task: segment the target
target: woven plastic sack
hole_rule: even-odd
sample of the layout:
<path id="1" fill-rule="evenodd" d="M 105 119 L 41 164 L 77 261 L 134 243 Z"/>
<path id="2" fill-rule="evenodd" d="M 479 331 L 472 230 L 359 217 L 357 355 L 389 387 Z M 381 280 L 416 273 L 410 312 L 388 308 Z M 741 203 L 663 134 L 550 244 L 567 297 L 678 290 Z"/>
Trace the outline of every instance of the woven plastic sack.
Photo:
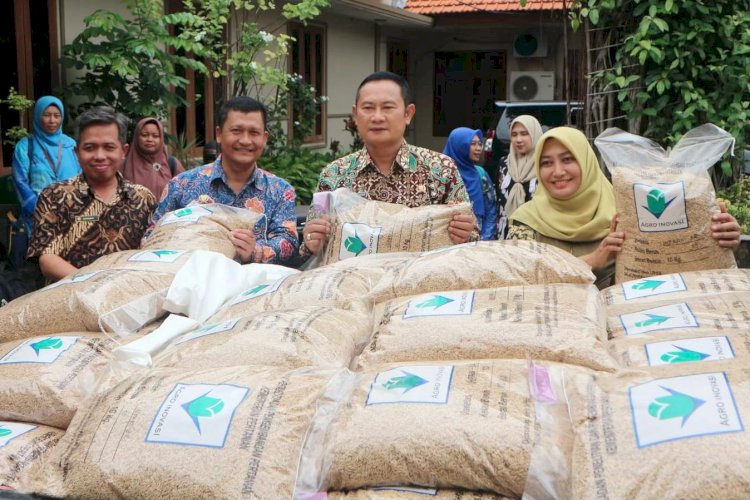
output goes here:
<path id="1" fill-rule="evenodd" d="M 158 222 L 150 234 L 142 243 L 141 248 L 146 249 L 171 248 L 186 250 L 205 250 L 220 253 L 231 259 L 236 257 L 236 250 L 230 239 L 230 231 L 237 229 L 243 229 L 252 230 L 266 215 L 243 208 L 238 208 L 220 204 L 200 204 L 193 202 L 186 207 L 165 214 Z"/>
<path id="2" fill-rule="evenodd" d="M 8 421 L 0 421 L 0 486 L 14 489 L 18 488 L 33 464 L 39 462 L 53 449 L 64 434 L 64 431 L 56 428 L 20 422 Z"/>
<path id="3" fill-rule="evenodd" d="M 283 309 L 291 309 L 313 305 L 326 306 L 365 313 L 369 312 L 370 304 L 366 300 L 372 286 L 370 273 L 361 273 L 355 269 L 350 268 L 336 269 L 327 267 L 312 270 L 258 284 L 249 288 L 227 302 L 217 313 L 206 321 L 213 323 L 244 316 Z"/>
<path id="4" fill-rule="evenodd" d="M 529 395 L 527 362 L 522 360 L 482 360 L 474 362 L 382 365 L 379 370 L 364 372 L 358 376 L 355 388 L 350 395 L 341 394 L 342 402 L 336 412 L 318 412 L 302 456 L 295 498 L 302 498 L 310 492 L 355 489 L 397 485 L 482 490 L 518 498 L 524 489 L 535 432 L 534 408 Z"/>
<path id="5" fill-rule="evenodd" d="M 196 369 L 254 365 L 281 367 L 289 369 L 306 366 L 348 367 L 352 359 L 369 337 L 371 327 L 369 316 L 349 311 L 322 306 L 306 306 L 301 308 L 281 310 L 240 317 L 217 323 L 210 323 L 175 340 L 154 362 L 155 366 L 189 367 Z"/>
<path id="6" fill-rule="evenodd" d="M 316 408 L 324 408 L 325 402 L 342 389 L 338 386 L 347 376 L 347 370 L 298 370 L 290 372 L 233 367 L 207 371 L 153 370 L 141 378 L 129 379 L 98 395 L 79 411 L 46 466 L 34 470 L 24 491 L 59 497 L 90 499 L 113 498 L 235 498 L 262 499 L 291 497 L 304 438 Z"/>
<path id="7" fill-rule="evenodd" d="M 735 362 L 684 366 L 638 371 L 625 371 L 618 375 L 568 376 L 564 384 L 569 414 L 558 413 L 561 418 L 553 427 L 571 429 L 574 439 L 571 450 L 543 441 L 545 420 L 540 418 L 543 427 L 538 447 L 553 451 L 557 457 L 570 456 L 568 467 L 542 469 L 531 467 L 530 476 L 538 478 L 552 490 L 550 497 L 560 498 L 645 499 L 737 499 L 750 497 L 750 438 L 744 426 L 750 416 L 750 379 L 746 370 Z"/>
<path id="8" fill-rule="evenodd" d="M 330 194 L 329 211 L 328 215 L 331 223 L 331 235 L 319 255 L 309 266 L 314 267 L 321 266 L 349 258 L 379 253 L 427 251 L 454 245 L 449 236 L 448 227 L 454 215 L 461 214 L 474 215 L 470 203 L 463 203 L 452 205 L 430 205 L 412 208 L 399 204 L 368 200 L 345 188 L 339 188 Z"/>
<path id="9" fill-rule="evenodd" d="M 553 284 L 460 291 L 435 292 L 429 294 L 397 298 L 377 305 L 373 312 L 375 329 L 372 339 L 358 359 L 359 367 L 374 366 L 386 362 L 474 359 L 491 358 L 548 360 L 580 365 L 599 370 L 614 371 L 619 367 L 608 353 L 605 344 L 607 339 L 605 311 L 594 285 Z"/>
<path id="10" fill-rule="evenodd" d="M 65 429 L 90 390 L 94 387 L 96 378 L 111 358 L 111 350 L 115 342 L 101 334 L 83 333 L 69 333 L 61 335 L 39 337 L 0 344 L 0 419 L 37 423 Z"/>
<path id="11" fill-rule="evenodd" d="M 113 332 L 121 336 L 129 335 L 164 314 L 163 301 L 176 271 L 188 258 L 188 252 L 162 249 L 150 251 L 128 251 L 107 255 L 62 280 L 13 301 L 0 309 L 0 341 L 4 342 L 40 335 L 79 331 L 100 331 Z"/>
<path id="12" fill-rule="evenodd" d="M 726 292 L 679 300 L 648 303 L 640 302 L 607 306 L 607 329 L 611 338 L 649 334 L 658 337 L 661 332 L 675 333 L 687 337 L 722 335 L 750 330 L 750 292 Z"/>
<path id="13" fill-rule="evenodd" d="M 662 367 L 694 363 L 704 363 L 736 359 L 750 366 L 750 334 L 746 328 L 740 331 L 726 332 L 716 331 L 713 335 L 707 332 L 691 336 L 689 331 L 664 331 L 615 339 L 609 342 L 610 353 L 622 367 Z"/>
<path id="14" fill-rule="evenodd" d="M 374 288 L 371 295 L 374 301 L 378 302 L 397 297 L 449 290 L 458 290 L 555 283 L 592 284 L 595 278 L 588 265 L 564 251 L 549 245 L 526 241 L 513 240 L 509 241 L 483 241 L 463 244 L 440 250 L 426 253 L 402 263 L 389 266 Z"/>
<path id="15" fill-rule="evenodd" d="M 662 274 L 708 269 L 736 268 L 736 263 L 732 251 L 718 246 L 711 236 L 711 216 L 719 212 L 712 182 L 707 171 L 734 144 L 734 138 L 727 132 L 711 124 L 705 124 L 686 133 L 668 154 L 654 141 L 613 128 L 607 129 L 594 140 L 612 176 L 618 215 L 618 230 L 626 233 L 625 241 L 616 261 L 616 283 Z"/>

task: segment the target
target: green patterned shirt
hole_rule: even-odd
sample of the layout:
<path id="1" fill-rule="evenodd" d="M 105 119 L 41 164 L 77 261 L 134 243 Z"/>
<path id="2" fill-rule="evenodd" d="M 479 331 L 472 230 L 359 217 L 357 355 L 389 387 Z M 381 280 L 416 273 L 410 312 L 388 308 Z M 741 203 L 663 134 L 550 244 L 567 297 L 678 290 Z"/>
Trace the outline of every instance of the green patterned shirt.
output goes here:
<path id="1" fill-rule="evenodd" d="M 390 175 L 383 175 L 374 165 L 366 148 L 338 159 L 328 165 L 321 173 L 318 184 L 318 191 L 332 191 L 338 188 L 345 187 L 372 200 L 405 205 L 411 208 L 428 205 L 470 201 L 459 172 L 452 159 L 445 155 L 431 150 L 411 145 L 404 142 L 397 155 Z"/>

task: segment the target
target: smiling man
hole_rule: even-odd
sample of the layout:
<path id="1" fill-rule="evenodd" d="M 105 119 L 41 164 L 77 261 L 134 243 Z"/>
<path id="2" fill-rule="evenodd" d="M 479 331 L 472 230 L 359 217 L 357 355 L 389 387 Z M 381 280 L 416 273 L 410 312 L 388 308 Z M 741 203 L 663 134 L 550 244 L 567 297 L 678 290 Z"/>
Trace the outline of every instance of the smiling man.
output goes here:
<path id="1" fill-rule="evenodd" d="M 38 260 L 41 270 L 48 282 L 59 280 L 106 254 L 138 248 L 150 216 L 156 204 L 154 197 L 147 188 L 127 181 L 118 172 L 128 148 L 126 143 L 127 119 L 108 107 L 95 107 L 78 116 L 75 126 L 77 144 L 76 153 L 83 173 L 69 180 L 49 186 L 40 193 L 35 209 L 33 227 L 27 257 Z"/>
<path id="2" fill-rule="evenodd" d="M 437 152 L 407 144 L 403 136 L 415 113 L 415 105 L 411 103 L 408 83 L 401 76 L 388 72 L 376 72 L 365 78 L 358 88 L 351 112 L 364 145 L 364 149 L 331 162 L 320 175 L 317 191 L 331 191 L 343 186 L 372 200 L 406 205 L 411 208 L 427 205 L 470 201 L 455 163 L 450 157 Z M 300 254 L 305 258 L 320 251 L 331 231 L 330 222 L 323 217 L 307 221 L 303 232 L 304 240 Z M 455 215 L 448 228 L 450 239 L 455 243 L 462 243 L 480 237 L 472 215 Z"/>
<path id="3" fill-rule="evenodd" d="M 266 263 L 283 264 L 295 257 L 298 247 L 295 207 L 296 192 L 287 181 L 259 168 L 256 161 L 261 157 L 268 138 L 265 105 L 250 97 L 240 96 L 228 100 L 219 111 L 216 138 L 221 154 L 213 163 L 182 173 L 170 181 L 153 217 L 154 224 L 166 213 L 185 207 L 192 201 L 203 203 L 218 203 L 247 209 L 267 215 L 253 230 L 238 229 L 231 232 L 231 238 L 242 263 Z"/>

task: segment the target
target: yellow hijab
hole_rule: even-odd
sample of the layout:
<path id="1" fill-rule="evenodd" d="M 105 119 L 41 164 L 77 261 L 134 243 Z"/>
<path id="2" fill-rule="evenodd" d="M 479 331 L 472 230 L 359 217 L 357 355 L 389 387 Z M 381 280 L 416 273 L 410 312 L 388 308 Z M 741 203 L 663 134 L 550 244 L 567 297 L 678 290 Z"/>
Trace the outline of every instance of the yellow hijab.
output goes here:
<path id="1" fill-rule="evenodd" d="M 535 166 L 537 177 L 540 181 L 532 200 L 524 204 L 515 211 L 510 220 L 525 224 L 544 236 L 564 241 L 579 242 L 595 241 L 603 238 L 608 234 L 612 217 L 616 212 L 613 188 L 601 170 L 594 152 L 584 134 L 576 129 L 568 127 L 558 127 L 545 132 L 537 143 L 535 151 Z M 570 199 L 564 200 L 555 199 L 550 195 L 541 181 L 540 172 L 540 159 L 545 142 L 552 138 L 556 139 L 572 153 L 582 171 L 581 185 L 578 190 Z"/>

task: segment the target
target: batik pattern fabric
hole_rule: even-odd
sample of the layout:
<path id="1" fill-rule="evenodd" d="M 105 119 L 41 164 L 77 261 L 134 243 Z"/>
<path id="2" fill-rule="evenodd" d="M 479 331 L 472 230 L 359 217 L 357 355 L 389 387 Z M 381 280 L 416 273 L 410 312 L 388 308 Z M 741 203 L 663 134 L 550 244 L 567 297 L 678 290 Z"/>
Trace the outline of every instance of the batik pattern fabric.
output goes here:
<path id="1" fill-rule="evenodd" d="M 55 254 L 78 268 L 88 265 L 103 255 L 138 248 L 156 204 L 153 194 L 145 187 L 128 182 L 117 173 L 118 188 L 111 201 L 105 202 L 95 195 L 82 174 L 70 180 L 54 184 L 42 191 L 39 195 L 34 216 L 34 225 L 26 258 L 36 259 L 45 254 Z"/>
<path id="2" fill-rule="evenodd" d="M 170 181 L 156 210 L 149 231 L 164 214 L 184 207 L 194 201 L 201 203 L 218 203 L 240 208 L 244 208 L 265 215 L 254 229 L 256 240 L 256 246 L 250 262 L 281 264 L 287 263 L 297 255 L 299 245 L 297 233 L 295 205 L 296 197 L 294 189 L 287 181 L 257 167 L 246 184 L 236 194 L 230 187 L 219 157 L 215 162 L 181 173 Z"/>
<path id="3" fill-rule="evenodd" d="M 366 148 L 338 159 L 327 166 L 320 175 L 317 191 L 331 191 L 343 187 L 355 192 L 370 200 L 401 204 L 412 208 L 426 205 L 468 202 L 469 200 L 465 187 L 455 164 L 451 158 L 443 154 L 404 142 L 398 152 L 390 174 L 385 176 L 377 169 Z"/>

